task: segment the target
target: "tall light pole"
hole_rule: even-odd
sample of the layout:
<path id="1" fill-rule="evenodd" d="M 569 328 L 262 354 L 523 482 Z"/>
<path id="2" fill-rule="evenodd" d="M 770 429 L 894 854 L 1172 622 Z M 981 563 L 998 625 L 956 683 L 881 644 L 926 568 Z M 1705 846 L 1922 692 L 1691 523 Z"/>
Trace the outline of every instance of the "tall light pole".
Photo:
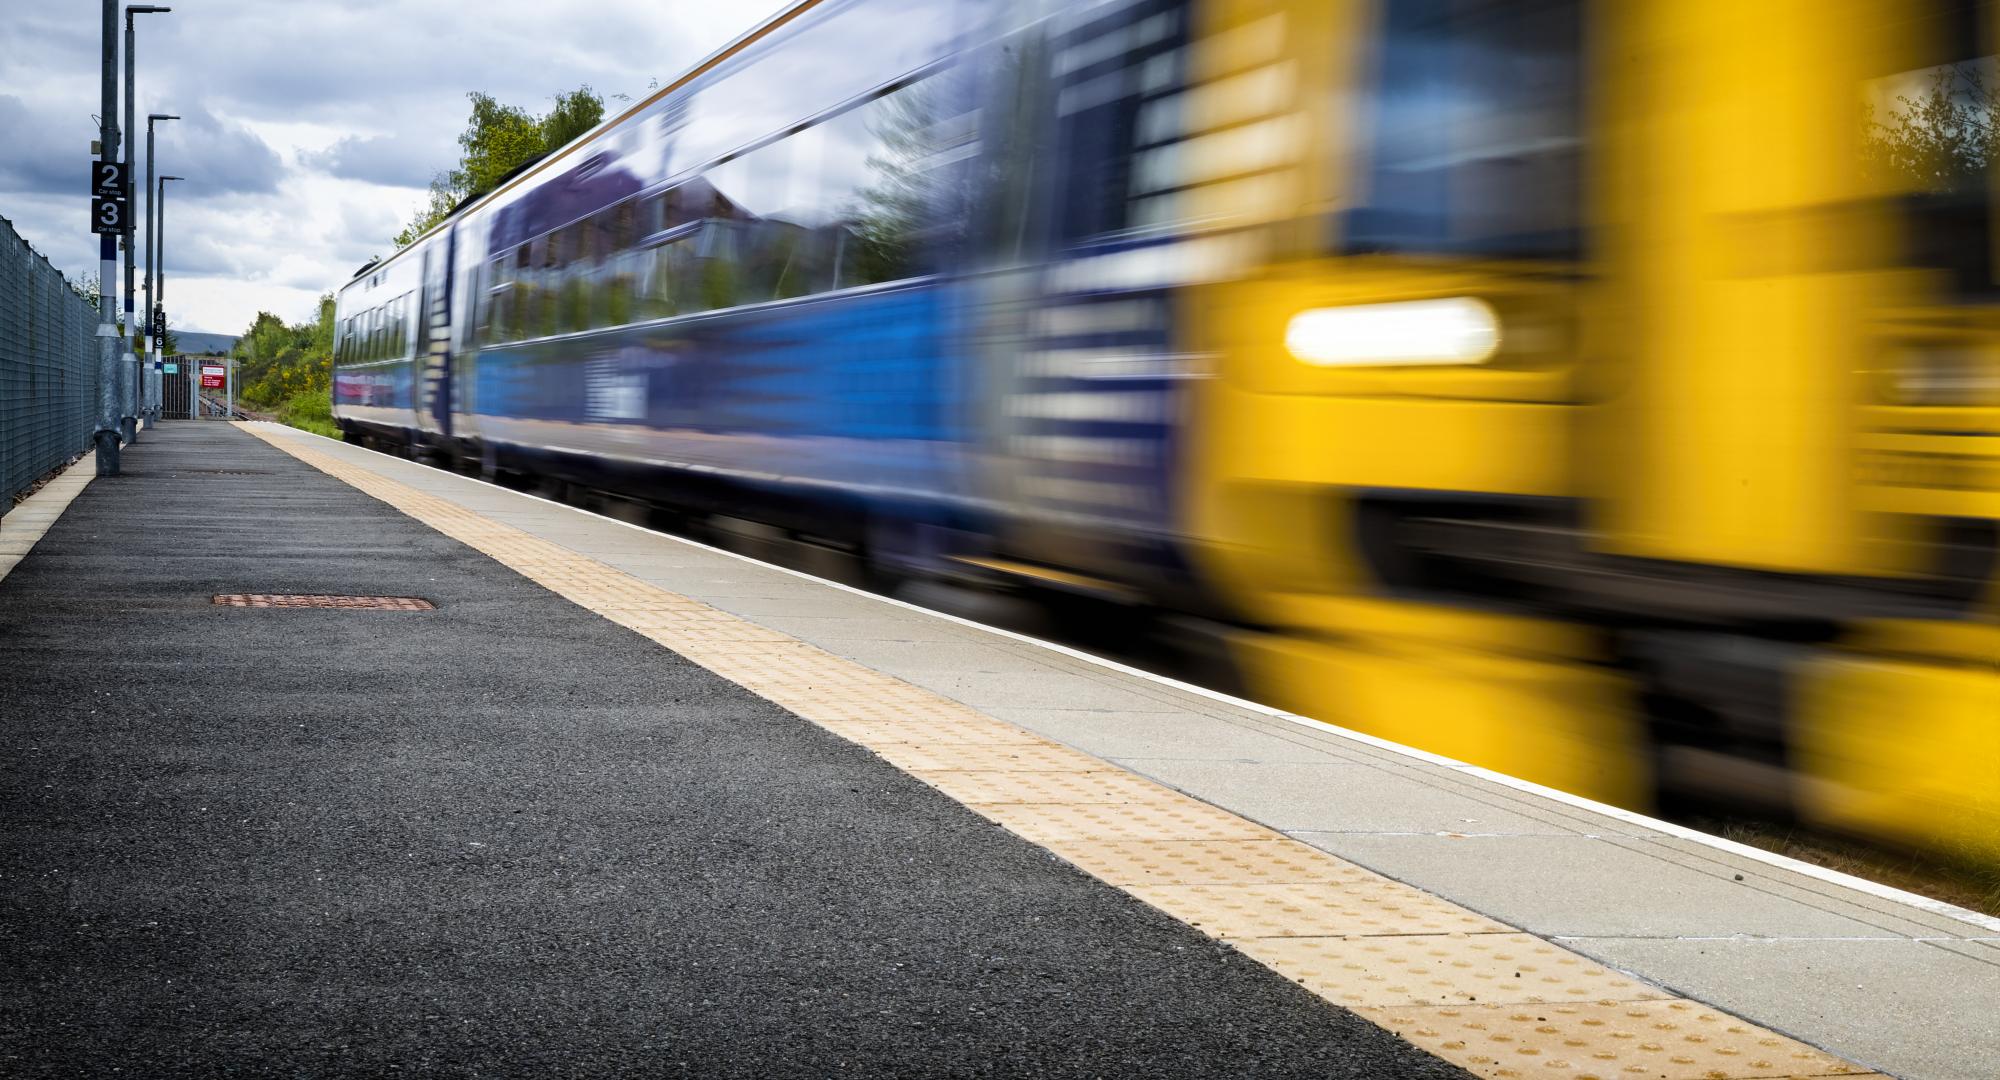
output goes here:
<path id="1" fill-rule="evenodd" d="M 124 261 L 125 362 L 127 377 L 122 380 L 122 405 L 121 428 L 123 436 L 128 443 L 136 441 L 138 428 L 137 417 L 141 410 L 142 382 L 136 347 L 138 329 L 133 317 L 134 301 L 134 245 L 129 230 L 123 239 Z M 151 5 L 130 5 L 125 10 L 125 106 L 123 132 L 125 169 L 128 185 L 134 175 L 136 125 L 134 121 L 135 99 L 135 15 L 168 12 L 170 8 Z"/>
<path id="2" fill-rule="evenodd" d="M 150 299 L 163 306 L 165 274 L 164 269 L 164 202 L 165 184 L 169 181 L 177 181 L 185 178 L 177 176 L 159 176 L 153 196 L 153 205 L 157 206 L 158 245 L 156 259 L 155 295 Z M 190 419 L 196 418 L 194 406 L 196 398 L 192 383 L 190 383 L 189 404 Z M 156 349 L 163 349 L 163 337 L 155 342 Z"/>
<path id="3" fill-rule="evenodd" d="M 162 360 L 161 340 L 150 332 L 155 302 L 155 282 L 157 274 L 153 224 L 157 202 L 155 195 L 155 122 L 175 119 L 179 116 L 164 114 L 149 114 L 147 129 L 147 166 L 146 194 L 147 200 L 145 287 L 146 302 L 140 326 L 146 329 L 146 337 L 151 346 L 150 376 L 153 388 L 148 404 L 153 420 L 157 423 L 162 406 L 163 386 L 159 370 Z"/>
<path id="4" fill-rule="evenodd" d="M 120 445 L 119 368 L 116 317 L 117 282 L 116 273 L 116 236 L 100 233 L 100 322 L 97 333 L 99 340 L 99 414 L 93 437 L 96 449 L 96 473 L 100 478 L 119 475 Z M 117 161 L 118 133 L 114 112 L 116 105 L 117 0 L 102 0 L 101 96 L 99 164 L 114 165 Z"/>

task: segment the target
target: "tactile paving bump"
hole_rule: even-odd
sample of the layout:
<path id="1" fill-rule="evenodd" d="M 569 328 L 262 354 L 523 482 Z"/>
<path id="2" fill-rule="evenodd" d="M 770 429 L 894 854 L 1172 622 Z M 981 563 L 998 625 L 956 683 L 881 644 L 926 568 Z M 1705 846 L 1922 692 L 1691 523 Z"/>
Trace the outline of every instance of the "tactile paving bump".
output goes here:
<path id="1" fill-rule="evenodd" d="M 1195 841 L 1126 840 L 1114 841 L 1085 839 L 1048 841 L 1045 846 L 1060 856 L 1102 880 L 1119 886 L 1334 882 L 1378 880 L 1378 875 L 1296 841 L 1276 838 L 1270 839 Z"/>
<path id="2" fill-rule="evenodd" d="M 988 725 L 1009 727 L 958 704 L 934 698 L 903 700 L 896 696 L 822 694 L 816 699 L 810 699 L 811 718 L 817 722 L 832 723 L 903 725 L 930 723 L 977 722 Z M 898 738 L 883 741 L 910 741 Z"/>
<path id="3" fill-rule="evenodd" d="M 899 720 L 838 720 L 814 717 L 822 726 L 853 741 L 872 747 L 884 743 L 904 743 L 933 741 L 986 745 L 1015 744 L 1035 745 L 1045 742 L 1041 737 L 1009 725 L 979 717 L 942 713 Z"/>
<path id="4" fill-rule="evenodd" d="M 1105 768 L 1090 772 L 1025 772 L 920 770 L 914 775 L 956 800 L 966 804 L 1011 803 L 1122 804 L 1161 796 L 1163 790 L 1157 784 L 1122 770 Z"/>
<path id="5" fill-rule="evenodd" d="M 1069 804 L 981 804 L 974 809 L 1031 841 L 1045 844 L 1051 841 L 1079 839 L 1165 839 L 1198 840 L 1256 839 L 1275 837 L 1271 830 L 1196 800 L 1176 797 L 1170 800 L 1155 800 L 1119 805 Z"/>
<path id="6" fill-rule="evenodd" d="M 428 600 L 416 597 L 304 594 L 217 594 L 212 597 L 212 603 L 219 606 L 258 608 L 302 608 L 413 611 L 435 610 L 435 605 Z"/>
<path id="7" fill-rule="evenodd" d="M 1344 1006 L 1594 1003 L 1671 998 L 1669 994 L 1623 976 L 1574 953 L 1527 934 L 1424 935 L 1329 938 L 1268 937 L 1240 939 L 1238 949 L 1314 991 Z"/>
<path id="8" fill-rule="evenodd" d="M 1866 1070 L 1693 1001 L 1667 1000 L 1607 1004 L 1360 1008 L 1354 1010 L 1420 1047 L 1458 1063 L 1479 1076 L 1508 1079 L 1551 1076 L 1587 1080 L 1745 1080 L 1749 1078 L 1863 1075 Z"/>
<path id="9" fill-rule="evenodd" d="M 905 770 L 915 772 L 929 770 L 1042 771 L 1084 772 L 1103 768 L 1103 763 L 1065 746 L 1051 742 L 1019 744 L 968 744 L 938 741 L 876 744 L 871 747 L 879 756 Z"/>
<path id="10" fill-rule="evenodd" d="M 1379 878 L 1354 882 L 1176 886 L 1138 885 L 1126 887 L 1132 894 L 1202 929 L 1207 934 L 1220 938 L 1361 936 L 1391 934 L 1505 933 L 1513 929 L 1409 886 Z"/>

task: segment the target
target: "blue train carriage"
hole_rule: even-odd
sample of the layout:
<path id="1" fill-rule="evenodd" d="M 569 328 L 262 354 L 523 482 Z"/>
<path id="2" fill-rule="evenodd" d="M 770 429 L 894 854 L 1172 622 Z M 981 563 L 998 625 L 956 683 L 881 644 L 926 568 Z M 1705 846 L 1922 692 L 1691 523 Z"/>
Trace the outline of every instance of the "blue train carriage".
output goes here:
<path id="1" fill-rule="evenodd" d="M 425 383 L 417 358 L 428 349 L 421 327 L 424 306 L 424 266 L 427 259 L 442 263 L 438 239 L 428 238 L 387 261 L 370 264 L 338 291 L 336 298 L 332 405 L 334 418 L 349 439 L 399 447 L 415 445 L 425 427 L 419 415 Z"/>
<path id="2" fill-rule="evenodd" d="M 920 0 L 854 0 L 801 5 L 745 36 L 672 85 L 464 212 L 450 230 L 455 258 L 449 432 L 457 451 L 493 468 L 555 477 L 677 506 L 759 520 L 872 547 L 889 557 L 922 549 L 964 502 L 962 381 L 953 361 L 949 275 L 962 213 L 951 202 L 970 166 L 971 118 L 951 74 L 962 9 Z"/>

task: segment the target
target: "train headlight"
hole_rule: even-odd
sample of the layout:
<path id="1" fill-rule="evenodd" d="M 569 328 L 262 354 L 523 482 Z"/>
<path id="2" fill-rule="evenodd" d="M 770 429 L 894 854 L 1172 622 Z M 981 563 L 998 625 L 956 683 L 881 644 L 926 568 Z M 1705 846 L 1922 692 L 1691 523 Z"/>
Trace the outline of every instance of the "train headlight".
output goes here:
<path id="1" fill-rule="evenodd" d="M 1447 298 L 1311 309 L 1295 314 L 1287 327 L 1285 344 L 1294 357 L 1308 365 L 1333 367 L 1400 365 L 1460 365 L 1481 363 L 1496 355 L 1500 345 L 1500 325 L 1494 310 L 1484 302 L 1470 297 Z"/>

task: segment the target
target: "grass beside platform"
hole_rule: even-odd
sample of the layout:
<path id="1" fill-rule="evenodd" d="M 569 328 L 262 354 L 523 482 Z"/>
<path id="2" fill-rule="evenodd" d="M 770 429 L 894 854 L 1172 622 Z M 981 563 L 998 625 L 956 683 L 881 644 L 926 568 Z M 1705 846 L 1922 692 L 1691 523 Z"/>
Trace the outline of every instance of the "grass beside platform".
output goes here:
<path id="1" fill-rule="evenodd" d="M 340 433 L 331 415 L 331 400 L 324 391 L 309 391 L 294 395 L 278 409 L 277 418 L 282 423 L 324 436 L 338 438 Z"/>

